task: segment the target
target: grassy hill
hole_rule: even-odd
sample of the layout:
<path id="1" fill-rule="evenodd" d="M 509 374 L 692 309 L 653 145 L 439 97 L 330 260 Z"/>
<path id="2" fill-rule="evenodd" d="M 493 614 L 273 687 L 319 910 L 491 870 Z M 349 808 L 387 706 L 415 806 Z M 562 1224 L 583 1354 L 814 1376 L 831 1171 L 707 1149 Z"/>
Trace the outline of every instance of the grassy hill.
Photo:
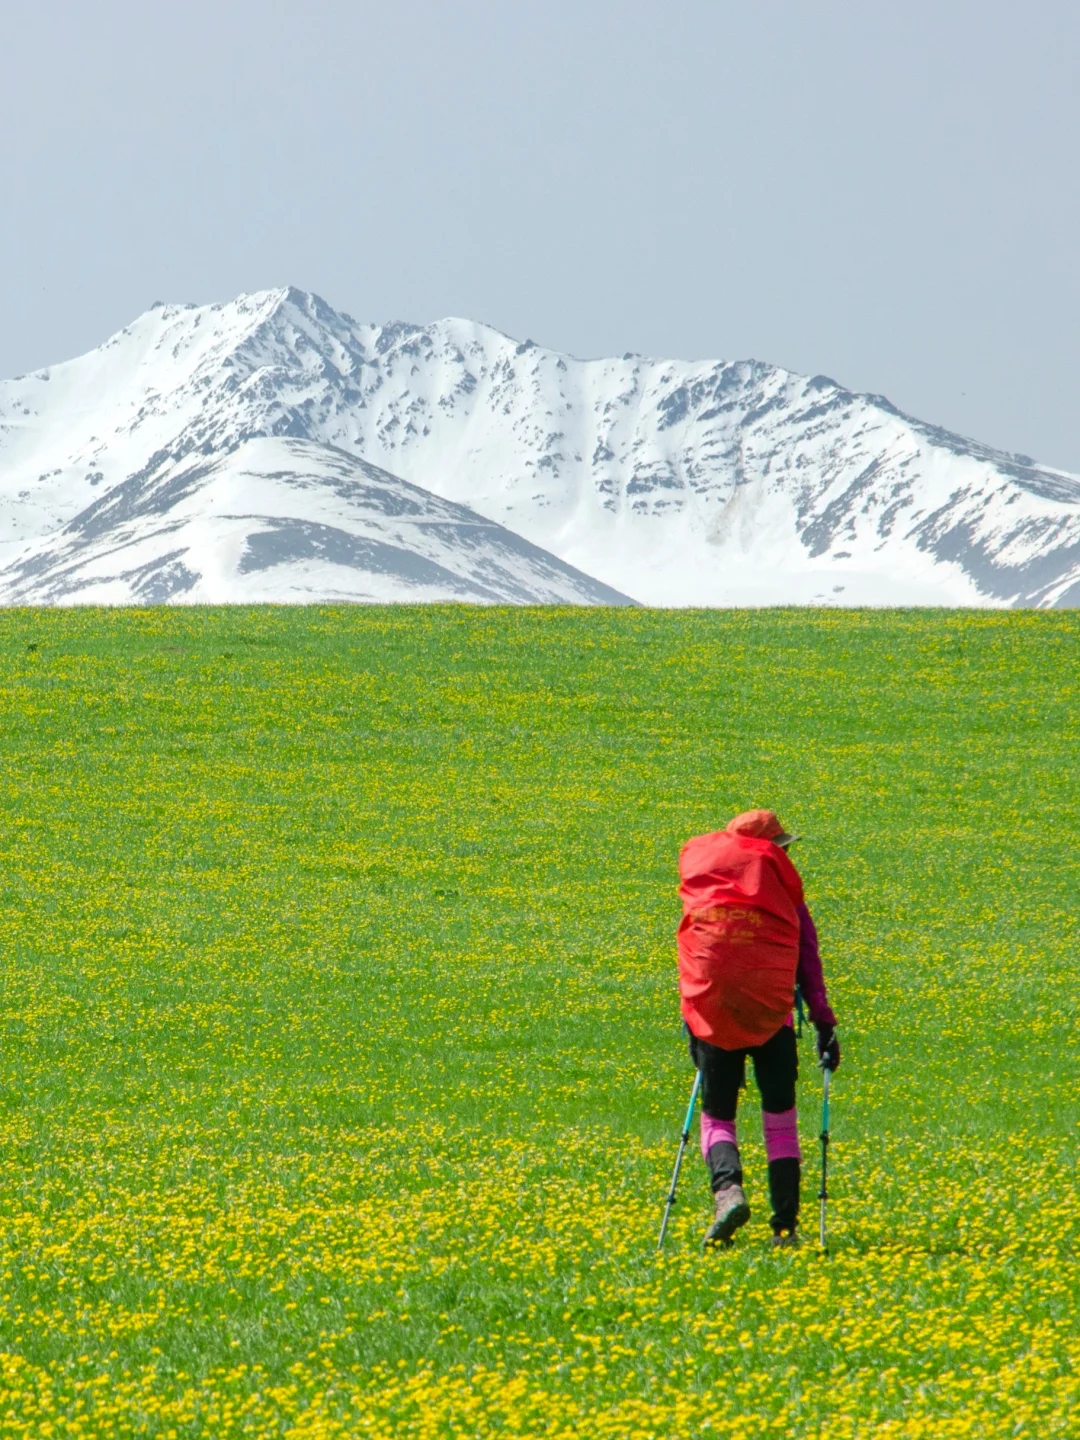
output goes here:
<path id="1" fill-rule="evenodd" d="M 1080 619 L 1074 613 L 545 611 L 442 608 L 0 612 L 0 1435 L 355 1435 L 984 1437 L 1069 1434 L 1080 1398 L 1077 1316 L 1078 914 Z M 806 837 L 794 851 L 818 925 L 845 1056 L 834 1087 L 832 1253 L 771 1254 L 756 1094 L 746 1093 L 740 1123 L 754 1217 L 731 1253 L 701 1253 L 710 1200 L 699 1155 L 690 1152 L 668 1250 L 655 1258 L 655 1230 L 692 1073 L 679 1032 L 674 962 L 675 858 L 681 841 L 752 805 L 769 805 Z M 806 1039 L 800 1092 L 807 1233 L 814 1231 L 819 1083 Z"/>

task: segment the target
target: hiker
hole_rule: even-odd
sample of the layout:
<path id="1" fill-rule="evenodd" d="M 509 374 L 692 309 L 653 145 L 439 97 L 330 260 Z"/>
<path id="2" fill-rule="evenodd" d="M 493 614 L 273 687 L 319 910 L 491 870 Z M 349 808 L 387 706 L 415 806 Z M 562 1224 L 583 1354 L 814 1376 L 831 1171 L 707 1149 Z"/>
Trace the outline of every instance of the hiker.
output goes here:
<path id="1" fill-rule="evenodd" d="M 768 1165 L 773 1245 L 797 1245 L 801 1157 L 796 1112 L 797 1047 L 792 1012 L 798 985 L 817 1032 L 817 1050 L 822 1066 L 834 1071 L 841 1061 L 834 1014 L 828 1003 L 814 923 L 804 902 L 801 878 L 786 852 L 794 840 L 771 810 L 750 810 L 734 817 L 722 831 L 689 839 L 679 855 L 680 889 L 684 913 L 677 935 L 682 1016 L 690 1035 L 690 1053 L 702 1079 L 701 1146 L 714 1194 L 715 1214 L 705 1242 L 730 1245 L 733 1233 L 750 1219 L 736 1134 L 738 1095 L 745 1082 L 745 1060 L 750 1055 L 762 1102 L 764 1139 Z"/>

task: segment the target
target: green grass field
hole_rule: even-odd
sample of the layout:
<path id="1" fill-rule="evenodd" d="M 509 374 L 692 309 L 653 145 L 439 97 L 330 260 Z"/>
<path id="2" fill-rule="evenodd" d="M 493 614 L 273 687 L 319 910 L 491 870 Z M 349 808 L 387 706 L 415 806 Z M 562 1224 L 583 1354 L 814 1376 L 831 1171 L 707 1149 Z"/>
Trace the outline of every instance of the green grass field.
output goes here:
<path id="1" fill-rule="evenodd" d="M 38 1436 L 745 1436 L 1038 1437 L 1080 1434 L 1077 1151 L 1080 616 L 1068 613 L 503 611 L 449 608 L 0 613 L 0 1434 Z M 771 805 L 806 837 L 795 853 L 818 924 L 845 1057 L 834 1087 L 832 1252 L 770 1253 L 758 1107 L 748 1091 L 741 1126 L 753 1218 L 731 1253 L 701 1253 L 710 1200 L 699 1154 L 691 1150 L 666 1254 L 654 1256 L 656 1227 L 692 1074 L 679 1033 L 674 945 L 678 845 L 750 805 Z M 800 1091 L 807 1232 L 814 1232 L 819 1084 L 806 1038 Z"/>

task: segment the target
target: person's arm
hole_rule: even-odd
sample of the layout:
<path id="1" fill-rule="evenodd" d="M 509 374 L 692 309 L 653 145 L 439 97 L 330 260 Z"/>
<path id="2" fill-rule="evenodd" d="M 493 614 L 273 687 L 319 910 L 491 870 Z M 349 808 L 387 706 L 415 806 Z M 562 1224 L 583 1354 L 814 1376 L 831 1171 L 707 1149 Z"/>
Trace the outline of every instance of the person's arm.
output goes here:
<path id="1" fill-rule="evenodd" d="M 840 1047 L 835 1031 L 837 1019 L 828 1001 L 820 956 L 816 928 L 807 906 L 801 903 L 798 907 L 799 925 L 799 955 L 796 978 L 817 1033 L 817 1050 L 822 1064 L 834 1071 L 840 1063 Z"/>
<path id="2" fill-rule="evenodd" d="M 829 1004 L 823 973 L 816 928 L 807 906 L 803 903 L 798 906 L 799 928 L 799 951 L 796 980 L 807 1006 L 811 1021 L 817 1026 L 823 1023 L 833 1027 L 837 1024 L 836 1017 Z"/>

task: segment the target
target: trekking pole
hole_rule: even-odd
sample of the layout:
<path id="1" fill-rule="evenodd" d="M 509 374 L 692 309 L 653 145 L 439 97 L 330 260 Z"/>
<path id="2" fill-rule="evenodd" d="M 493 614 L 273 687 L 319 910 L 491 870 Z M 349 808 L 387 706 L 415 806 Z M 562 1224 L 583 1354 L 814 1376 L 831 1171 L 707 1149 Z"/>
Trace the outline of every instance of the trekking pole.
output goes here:
<path id="1" fill-rule="evenodd" d="M 829 1136 L 829 1096 L 831 1072 L 829 1067 L 823 1065 L 823 1094 L 822 1127 L 820 1137 L 822 1150 L 821 1155 L 821 1186 L 819 1194 L 820 1207 L 819 1238 L 820 1247 L 827 1252 L 826 1217 L 827 1191 L 827 1167 Z"/>
<path id="2" fill-rule="evenodd" d="M 688 1141 L 691 1124 L 701 1085 L 701 1071 L 697 1070 L 687 1110 L 664 1212 L 657 1245 L 658 1252 L 662 1249 L 671 1210 L 676 1200 L 676 1188 L 684 1154 Z"/>

